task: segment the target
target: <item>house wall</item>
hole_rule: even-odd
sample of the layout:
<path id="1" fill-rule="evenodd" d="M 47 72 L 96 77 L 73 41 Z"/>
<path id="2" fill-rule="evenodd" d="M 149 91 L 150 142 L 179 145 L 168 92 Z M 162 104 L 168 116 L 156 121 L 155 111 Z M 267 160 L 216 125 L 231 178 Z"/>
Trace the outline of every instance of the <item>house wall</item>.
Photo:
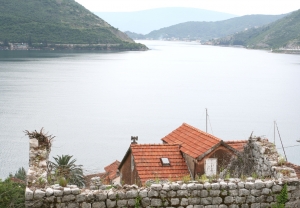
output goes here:
<path id="1" fill-rule="evenodd" d="M 134 168 L 135 169 L 131 170 L 132 162 L 132 158 L 131 160 L 132 154 L 128 154 L 128 155 L 120 170 L 120 182 L 126 184 L 136 184 L 140 185 L 140 182 L 137 171 L 136 172 L 136 167 L 134 164 Z"/>
<path id="2" fill-rule="evenodd" d="M 198 176 L 205 174 L 205 160 L 208 158 L 217 158 L 217 173 L 219 173 L 224 169 L 225 169 L 228 164 L 229 164 L 231 157 L 235 155 L 234 152 L 225 147 L 221 145 L 220 146 L 206 156 L 196 163 L 196 171 L 195 171 Z"/>
<path id="3" fill-rule="evenodd" d="M 192 158 L 192 157 L 188 155 L 183 153 L 183 156 L 190 172 L 192 178 L 195 179 L 195 165 L 194 158 Z"/>

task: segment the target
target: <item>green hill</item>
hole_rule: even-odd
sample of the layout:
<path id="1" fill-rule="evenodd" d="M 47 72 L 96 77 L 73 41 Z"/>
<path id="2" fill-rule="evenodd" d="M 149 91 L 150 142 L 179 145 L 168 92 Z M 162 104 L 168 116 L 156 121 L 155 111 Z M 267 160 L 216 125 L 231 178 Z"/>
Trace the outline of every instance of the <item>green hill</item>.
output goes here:
<path id="1" fill-rule="evenodd" d="M 182 23 L 150 32 L 150 33 L 144 36 L 144 38 L 153 39 L 173 39 L 186 40 L 184 39 L 193 40 L 197 40 L 206 41 L 210 39 L 223 37 L 243 30 L 268 24 L 279 19 L 285 15 L 247 15 L 245 16 L 237 17 L 226 20 L 213 22 L 190 22 Z M 126 32 L 130 37 L 135 38 L 141 38 L 137 34 L 133 34 Z"/>
<path id="2" fill-rule="evenodd" d="M 86 9 L 82 6 L 73 0 L 0 0 L 0 42 L 20 43 L 24 42 L 30 44 L 34 43 L 61 44 L 115 44 L 132 47 L 133 48 L 143 48 L 143 45 L 134 43 L 134 41 L 126 35 Z"/>
<path id="3" fill-rule="evenodd" d="M 213 41 L 213 44 L 218 45 L 242 45 L 249 48 L 266 49 L 277 49 L 281 48 L 294 49 L 300 47 L 300 10 L 297 10 L 281 19 L 266 26 L 259 28 L 253 29 L 246 31 L 237 33 L 237 34 L 216 40 Z"/>

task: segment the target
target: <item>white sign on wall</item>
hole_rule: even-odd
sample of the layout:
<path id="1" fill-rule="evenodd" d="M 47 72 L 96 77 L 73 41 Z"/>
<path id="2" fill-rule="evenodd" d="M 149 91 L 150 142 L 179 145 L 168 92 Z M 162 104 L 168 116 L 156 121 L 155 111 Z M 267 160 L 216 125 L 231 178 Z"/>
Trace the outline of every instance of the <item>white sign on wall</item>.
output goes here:
<path id="1" fill-rule="evenodd" d="M 206 176 L 212 176 L 217 174 L 217 158 L 209 158 L 205 160 L 205 172 Z"/>

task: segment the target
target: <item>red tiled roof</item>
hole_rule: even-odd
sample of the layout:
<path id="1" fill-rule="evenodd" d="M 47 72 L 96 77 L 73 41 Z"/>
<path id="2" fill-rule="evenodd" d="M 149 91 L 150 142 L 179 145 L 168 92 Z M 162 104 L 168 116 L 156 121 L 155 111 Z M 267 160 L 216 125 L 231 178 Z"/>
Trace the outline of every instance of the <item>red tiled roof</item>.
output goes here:
<path id="1" fill-rule="evenodd" d="M 202 131 L 185 123 L 183 123 L 180 127 L 176 129 L 162 139 L 165 143 L 172 144 L 180 144 L 181 146 L 180 150 L 186 154 L 194 158 L 196 158 L 206 152 L 214 146 L 221 142 L 222 141 L 218 138 L 212 135 Z"/>
<path id="2" fill-rule="evenodd" d="M 117 173 L 118 167 L 120 164 L 120 163 L 117 159 L 116 161 L 109 165 L 104 168 L 105 170 L 108 174 L 109 179 L 112 180 L 116 178 L 117 177 Z"/>
<path id="3" fill-rule="evenodd" d="M 135 166 L 142 183 L 145 183 L 147 180 L 159 178 L 160 179 L 168 179 L 177 180 L 182 179 L 183 176 L 189 175 L 188 169 L 184 159 L 181 154 L 178 144 L 142 144 L 144 145 L 136 144 L 131 144 L 131 151 L 134 158 Z M 163 166 L 161 162 L 160 158 L 168 158 L 170 162 L 170 166 Z"/>
<path id="4" fill-rule="evenodd" d="M 248 140 L 235 140 L 230 141 L 224 141 L 224 142 L 233 148 L 241 152 L 242 151 L 244 150 L 244 146 L 247 144 Z"/>

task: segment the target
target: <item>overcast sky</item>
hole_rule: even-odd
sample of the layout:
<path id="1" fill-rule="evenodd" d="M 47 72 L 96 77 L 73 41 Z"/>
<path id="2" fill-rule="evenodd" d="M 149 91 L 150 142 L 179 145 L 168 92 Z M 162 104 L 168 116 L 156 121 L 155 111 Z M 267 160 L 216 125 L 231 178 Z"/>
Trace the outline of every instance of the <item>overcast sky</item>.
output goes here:
<path id="1" fill-rule="evenodd" d="M 167 7 L 192 7 L 216 11 L 239 15 L 254 14 L 279 14 L 286 13 L 300 9 L 300 0 L 75 0 L 81 4 L 88 9 L 94 12 L 109 12 L 132 11 L 136 11 L 154 8 Z"/>

